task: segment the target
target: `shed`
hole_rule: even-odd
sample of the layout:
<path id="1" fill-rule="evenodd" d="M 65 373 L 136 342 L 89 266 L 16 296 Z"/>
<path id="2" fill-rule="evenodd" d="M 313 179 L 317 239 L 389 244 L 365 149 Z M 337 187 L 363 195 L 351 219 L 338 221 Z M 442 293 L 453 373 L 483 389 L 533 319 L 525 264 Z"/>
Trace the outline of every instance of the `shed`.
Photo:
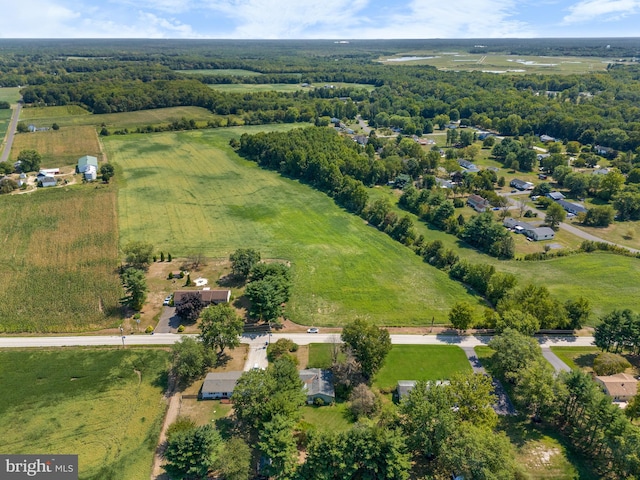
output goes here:
<path id="1" fill-rule="evenodd" d="M 98 165 L 98 161 L 96 157 L 86 155 L 78 159 L 77 169 L 78 173 L 85 173 L 87 167 L 91 165 L 95 167 L 97 172 Z"/>
<path id="2" fill-rule="evenodd" d="M 299 370 L 299 377 L 303 383 L 303 387 L 307 396 L 307 404 L 313 404 L 316 399 L 321 399 L 325 404 L 329 404 L 335 402 L 335 394 L 332 371 L 316 368 Z"/>
<path id="3" fill-rule="evenodd" d="M 43 188 L 44 187 L 52 187 L 57 185 L 57 181 L 55 177 L 53 175 L 49 174 L 44 175 L 41 178 L 39 173 L 38 178 L 38 179 L 41 183 Z"/>
<path id="4" fill-rule="evenodd" d="M 200 395 L 202 399 L 211 399 L 230 398 L 234 390 L 238 380 L 243 372 L 239 371 L 232 371 L 230 372 L 222 372 L 210 373 L 206 376 L 201 389 Z"/>

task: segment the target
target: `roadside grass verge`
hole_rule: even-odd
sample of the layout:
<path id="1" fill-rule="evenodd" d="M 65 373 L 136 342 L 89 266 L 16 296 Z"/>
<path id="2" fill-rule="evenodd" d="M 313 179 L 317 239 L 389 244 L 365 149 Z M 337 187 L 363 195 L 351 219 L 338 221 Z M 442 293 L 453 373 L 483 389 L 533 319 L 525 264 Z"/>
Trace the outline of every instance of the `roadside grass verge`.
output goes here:
<path id="1" fill-rule="evenodd" d="M 119 301 L 122 291 L 117 271 L 119 257 L 117 248 L 116 199 L 115 186 L 75 186 L 38 191 L 31 194 L 5 196 L 0 204 L 0 229 L 3 233 L 0 256 L 0 332 L 56 332 L 85 331 L 113 325 L 120 317 Z"/>
<path id="2" fill-rule="evenodd" d="M 160 398 L 165 387 L 168 352 L 157 349 L 66 349 L 52 350 L 0 350 L 0 451 L 14 453 L 71 453 L 79 455 L 79 477 L 84 480 L 148 479 L 165 407 Z"/>
<path id="3" fill-rule="evenodd" d="M 394 345 L 386 358 L 383 366 L 375 376 L 373 385 L 384 391 L 388 391 L 394 388 L 399 380 L 447 380 L 454 374 L 460 372 L 466 373 L 472 371 L 470 364 L 462 349 L 456 346 L 448 345 Z"/>
<path id="4" fill-rule="evenodd" d="M 588 371 L 592 371 L 593 362 L 597 355 L 602 351 L 596 347 L 565 347 L 551 346 L 550 349 L 554 353 L 566 364 L 572 369 L 575 370 L 580 369 Z"/>
<path id="5" fill-rule="evenodd" d="M 96 130 L 89 126 L 79 126 L 75 127 L 63 127 L 58 130 L 51 130 L 39 132 L 16 134 L 9 159 L 15 163 L 21 150 L 34 149 L 42 155 L 42 168 L 49 168 L 66 165 L 75 165 L 80 157 L 87 155 L 95 156 L 100 160 L 102 156 Z"/>
<path id="6" fill-rule="evenodd" d="M 199 252 L 211 257 L 226 258 L 239 247 L 258 248 L 263 258 L 285 259 L 291 261 L 294 285 L 285 316 L 298 323 L 321 326 L 341 325 L 360 314 L 379 325 L 425 325 L 433 316 L 438 323 L 446 322 L 449 306 L 460 300 L 479 301 L 444 273 L 426 264 L 410 250 L 369 226 L 361 219 L 342 210 L 326 195 L 240 158 L 228 145 L 229 140 L 242 134 L 275 129 L 286 130 L 293 125 L 230 128 L 187 132 L 106 137 L 104 143 L 108 157 L 122 169 L 118 206 L 121 243 L 142 239 L 155 245 L 156 249 L 171 252 L 176 258 Z"/>
<path id="7" fill-rule="evenodd" d="M 309 352 L 308 356 L 309 358 L 307 368 L 316 368 L 329 369 L 332 364 L 332 360 L 334 345 L 327 343 L 313 343 L 309 345 Z M 346 355 L 340 350 L 338 354 L 338 361 L 345 359 Z M 338 349 L 340 349 L 340 345 L 338 345 Z"/>

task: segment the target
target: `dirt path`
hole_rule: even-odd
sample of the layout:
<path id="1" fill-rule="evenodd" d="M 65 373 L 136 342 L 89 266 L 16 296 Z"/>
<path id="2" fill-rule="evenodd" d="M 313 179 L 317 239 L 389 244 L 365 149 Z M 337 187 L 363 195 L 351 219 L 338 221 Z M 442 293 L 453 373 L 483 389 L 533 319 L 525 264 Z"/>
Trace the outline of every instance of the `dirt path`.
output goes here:
<path id="1" fill-rule="evenodd" d="M 164 401 L 168 403 L 168 406 L 162 426 L 153 462 L 150 480 L 155 480 L 159 478 L 164 474 L 164 470 L 162 469 L 163 455 L 166 448 L 167 432 L 169 425 L 175 422 L 180 412 L 181 398 L 181 393 L 175 391 L 175 380 L 170 377 L 168 391 L 165 395 Z"/>

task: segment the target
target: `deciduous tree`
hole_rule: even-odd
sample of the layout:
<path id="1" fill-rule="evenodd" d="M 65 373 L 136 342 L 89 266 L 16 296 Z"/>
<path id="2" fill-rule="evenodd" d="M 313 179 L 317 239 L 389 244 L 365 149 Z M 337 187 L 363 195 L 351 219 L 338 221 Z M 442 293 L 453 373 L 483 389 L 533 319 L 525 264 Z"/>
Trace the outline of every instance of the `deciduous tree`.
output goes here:
<path id="1" fill-rule="evenodd" d="M 369 323 L 362 319 L 357 319 L 344 326 L 341 337 L 346 347 L 361 366 L 363 375 L 370 380 L 383 364 L 385 358 L 391 349 L 391 343 L 389 332 Z"/>
<path id="2" fill-rule="evenodd" d="M 201 316 L 200 330 L 201 330 L 200 338 L 205 347 L 213 349 L 219 349 L 219 355 L 223 354 L 225 348 L 235 349 L 240 343 L 239 336 L 242 334 L 244 323 L 231 306 L 225 303 L 215 305 L 211 305 L 207 307 L 202 311 Z"/>

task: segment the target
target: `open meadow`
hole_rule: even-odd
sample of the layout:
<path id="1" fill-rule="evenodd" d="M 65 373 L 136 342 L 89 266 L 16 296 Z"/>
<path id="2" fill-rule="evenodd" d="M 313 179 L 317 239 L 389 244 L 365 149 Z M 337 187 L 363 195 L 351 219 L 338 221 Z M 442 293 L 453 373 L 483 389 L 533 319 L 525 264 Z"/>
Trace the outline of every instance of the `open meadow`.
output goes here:
<path id="1" fill-rule="evenodd" d="M 427 65 L 436 67 L 440 70 L 463 71 L 479 71 L 491 73 L 529 74 L 582 74 L 606 71 L 607 65 L 618 60 L 596 57 L 571 57 L 510 55 L 498 53 L 478 54 L 452 50 L 450 51 L 413 51 L 382 58 L 378 61 L 390 65 Z"/>
<path id="2" fill-rule="evenodd" d="M 75 165 L 80 157 L 87 155 L 95 156 L 102 161 L 102 156 L 96 131 L 94 127 L 86 126 L 75 126 L 73 127 L 63 127 L 58 130 L 52 130 L 17 134 L 14 138 L 14 142 L 10 156 L 10 161 L 14 162 L 22 150 L 32 149 L 40 153 L 42 157 L 42 168 L 48 168 L 59 167 L 65 165 Z"/>
<path id="3" fill-rule="evenodd" d="M 319 85 L 313 85 L 308 87 L 304 87 L 300 84 L 210 84 L 209 87 L 227 93 L 248 93 L 268 91 L 284 92 L 289 93 L 303 90 L 307 90 L 317 88 L 323 88 L 325 84 Z M 347 83 L 341 82 L 330 83 L 335 88 L 346 88 L 350 87 L 355 88 L 362 88 L 372 92 L 375 88 L 373 85 L 365 84 Z"/>
<path id="4" fill-rule="evenodd" d="M 89 186 L 80 185 L 34 192 L 30 194 L 4 196 L 0 205 L 0 229 L 2 233 L 0 255 L 0 332 L 61 332 L 93 330 L 117 324 L 120 310 L 119 302 L 122 292 L 117 271 L 119 265 L 115 186 Z"/>
<path id="5" fill-rule="evenodd" d="M 108 157 L 122 169 L 118 206 L 121 244 L 142 239 L 177 257 L 201 252 L 211 257 L 226 257 L 237 248 L 248 247 L 259 249 L 263 258 L 281 258 L 291 262 L 294 279 L 293 292 L 285 314 L 295 322 L 320 326 L 339 325 L 360 315 L 380 325 L 423 325 L 435 317 L 436 322 L 444 322 L 451 304 L 463 300 L 477 301 L 460 284 L 450 280 L 446 274 L 426 264 L 409 250 L 335 205 L 329 197 L 306 186 L 259 167 L 238 157 L 228 145 L 229 140 L 242 134 L 268 129 L 288 129 L 289 125 L 245 127 L 189 132 L 105 137 L 104 143 Z"/>
<path id="6" fill-rule="evenodd" d="M 12 113 L 12 109 L 0 109 L 0 145 L 2 145 L 4 141 L 7 130 L 9 126 Z"/>
<path id="7" fill-rule="evenodd" d="M 176 72 L 189 75 L 213 75 L 246 77 L 263 75 L 259 72 L 241 69 L 194 69 L 192 70 L 175 70 Z"/>
<path id="8" fill-rule="evenodd" d="M 0 90 L 0 101 L 4 101 L 8 102 L 12 104 L 16 103 L 20 98 L 20 88 L 16 87 L 2 87 Z"/>
<path id="9" fill-rule="evenodd" d="M 41 350 L 0 350 L 0 452 L 23 453 L 79 454 L 79 478 L 83 480 L 148 480 L 165 407 L 161 400 L 165 384 L 168 352 L 158 349 L 75 349 Z"/>
<path id="10" fill-rule="evenodd" d="M 71 107 L 37 107 L 22 110 L 20 119 L 26 122 L 28 118 L 34 118 L 36 126 L 50 126 L 56 122 L 60 127 L 67 126 L 90 126 L 97 128 L 104 125 L 108 128 L 126 128 L 133 129 L 150 125 L 165 125 L 175 121 L 179 121 L 183 118 L 193 119 L 198 123 L 207 123 L 207 121 L 220 118 L 208 110 L 200 107 L 173 107 L 120 113 L 100 114 L 92 114 L 78 107 L 73 107 L 80 110 L 71 110 Z M 78 112 L 72 115 L 72 111 Z"/>

